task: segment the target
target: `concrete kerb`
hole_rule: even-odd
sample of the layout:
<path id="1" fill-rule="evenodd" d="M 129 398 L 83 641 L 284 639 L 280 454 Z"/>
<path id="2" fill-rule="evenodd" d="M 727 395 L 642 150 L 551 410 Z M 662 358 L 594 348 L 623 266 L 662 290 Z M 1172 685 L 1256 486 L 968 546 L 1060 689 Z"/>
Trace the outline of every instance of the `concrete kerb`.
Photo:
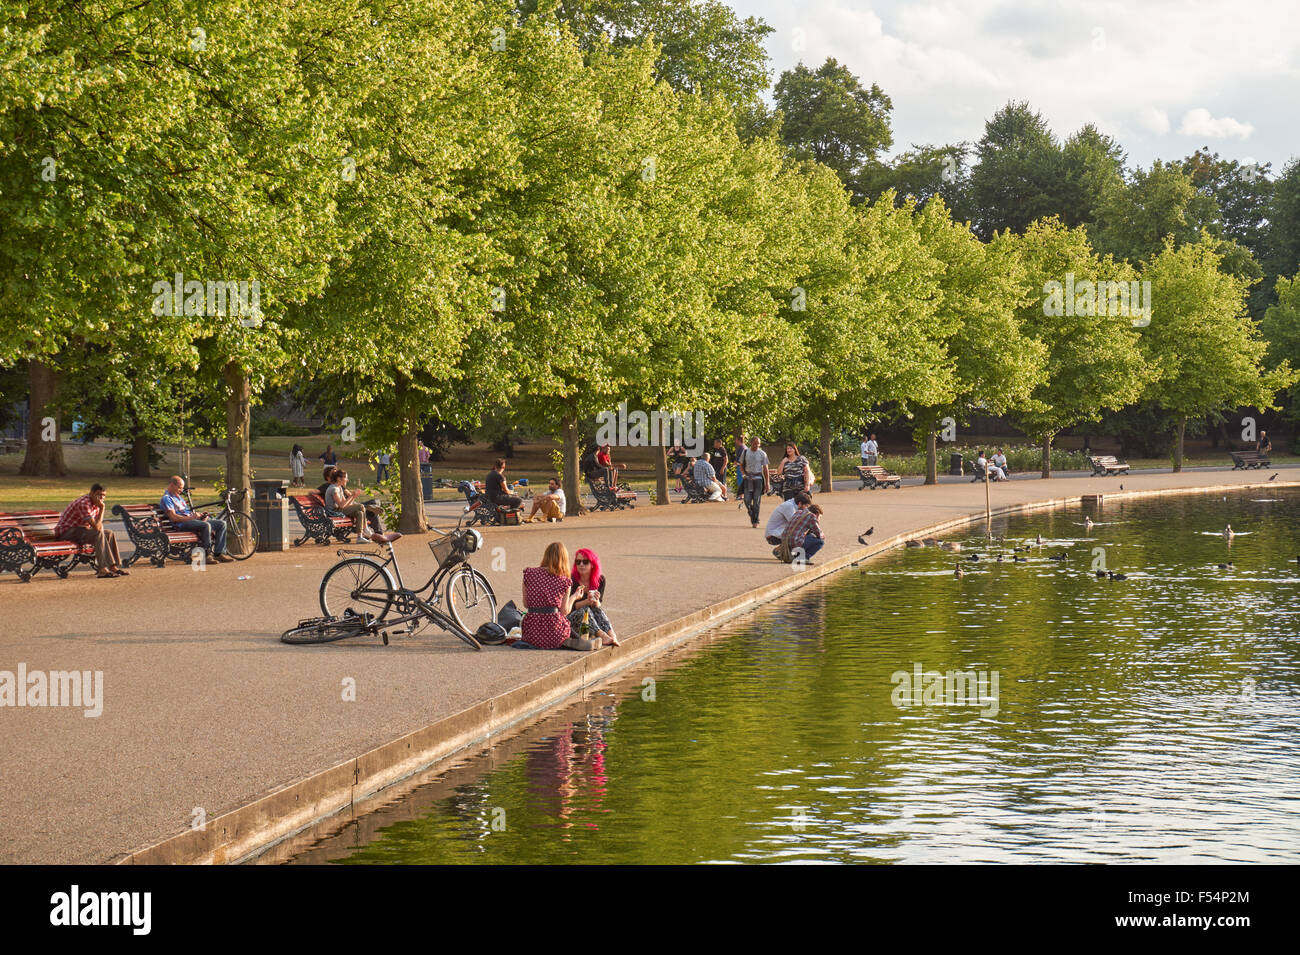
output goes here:
<path id="1" fill-rule="evenodd" d="M 904 545 L 907 540 L 950 532 L 985 520 L 985 512 L 977 511 L 890 537 L 857 550 L 624 639 L 623 646 L 582 655 L 557 670 L 280 789 L 209 821 L 205 828 L 189 830 L 126 855 L 119 864 L 216 864 L 248 860 L 283 840 L 344 811 L 393 784 L 427 770 L 472 747 L 479 747 L 565 703 L 574 695 L 587 692 L 671 648 L 687 642 L 720 623 L 841 570 Z M 1126 491 L 1101 495 L 1113 500 L 1263 488 L 1298 487 L 1300 482 L 1269 483 L 1258 483 Z M 1080 505 L 1088 494 L 1001 506 L 990 511 L 989 518 Z"/>

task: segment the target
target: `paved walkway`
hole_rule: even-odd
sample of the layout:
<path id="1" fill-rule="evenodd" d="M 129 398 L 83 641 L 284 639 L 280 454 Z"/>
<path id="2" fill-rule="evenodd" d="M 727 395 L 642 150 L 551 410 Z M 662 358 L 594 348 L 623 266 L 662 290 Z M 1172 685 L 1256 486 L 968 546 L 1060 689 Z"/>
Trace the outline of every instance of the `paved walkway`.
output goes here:
<path id="1" fill-rule="evenodd" d="M 67 708 L 0 708 L 4 761 L 0 776 L 0 863 L 102 863 L 189 828 L 198 811 L 209 819 L 356 754 L 518 686 L 573 658 L 570 652 L 522 652 L 502 647 L 475 653 L 449 636 L 428 632 L 393 644 L 286 647 L 277 635 L 301 617 L 317 615 L 317 588 L 335 549 L 312 545 L 196 572 L 175 563 L 162 570 L 137 565 L 128 579 L 98 580 L 81 570 L 66 582 L 47 574 L 24 586 L 12 576 L 0 577 L 5 626 L 0 638 L 0 669 L 103 671 L 103 714 L 94 719 Z M 788 574 L 733 503 L 639 507 L 634 511 L 572 519 L 564 524 L 486 530 L 487 551 L 475 564 L 487 573 L 502 600 L 519 599 L 521 574 L 553 539 L 598 550 L 610 581 L 606 605 L 623 639 Z M 984 486 L 957 479 L 930 488 L 911 484 L 900 490 L 823 494 L 828 558 L 861 551 L 856 535 L 873 524 L 876 540 L 984 510 Z M 1180 474 L 1148 473 L 1116 478 L 1021 479 L 991 487 L 994 506 L 1104 492 L 1259 483 L 1270 473 L 1198 469 Z M 423 538 L 407 537 L 396 546 L 409 577 L 427 574 L 433 565 Z M 457 504 L 431 505 L 434 519 L 454 524 Z M 343 683 L 354 679 L 356 702 L 343 701 Z M 1278 485 L 1300 473 L 1284 469 Z M 777 501 L 764 499 L 764 519 Z"/>

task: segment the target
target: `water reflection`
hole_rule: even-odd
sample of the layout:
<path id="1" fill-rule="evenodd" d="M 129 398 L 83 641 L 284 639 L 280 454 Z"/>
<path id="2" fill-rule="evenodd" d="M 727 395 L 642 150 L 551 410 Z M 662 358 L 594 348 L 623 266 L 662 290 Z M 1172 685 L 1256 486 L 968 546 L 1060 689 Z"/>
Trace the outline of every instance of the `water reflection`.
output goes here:
<path id="1" fill-rule="evenodd" d="M 656 674 L 652 693 L 636 677 L 494 749 L 487 766 L 471 761 L 345 831 L 317 838 L 298 861 L 396 862 L 973 861 L 1296 861 L 1300 856 L 1296 811 L 1300 806 L 1300 652 L 1296 635 L 1300 568 L 1294 560 L 1300 505 L 1289 493 L 1257 501 L 1244 493 L 1226 499 L 1182 498 L 1033 514 L 977 527 L 957 555 L 931 547 L 897 552 L 785 599 L 730 626 L 681 666 Z M 997 707 L 948 704 L 947 692 L 920 705 L 897 706 L 895 674 L 923 671 L 998 673 Z M 1231 543 L 1213 532 L 1231 522 L 1237 534 Z M 1128 575 L 1123 580 L 1096 577 L 1098 566 Z M 956 558 L 969 570 L 960 580 L 950 573 Z"/>

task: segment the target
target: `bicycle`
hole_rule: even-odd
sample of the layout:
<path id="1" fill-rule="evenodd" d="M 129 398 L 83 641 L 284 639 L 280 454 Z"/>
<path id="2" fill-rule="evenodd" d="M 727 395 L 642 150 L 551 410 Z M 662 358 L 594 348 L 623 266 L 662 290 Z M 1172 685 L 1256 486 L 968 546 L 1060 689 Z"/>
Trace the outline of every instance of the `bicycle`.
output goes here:
<path id="1" fill-rule="evenodd" d="M 221 510 L 215 515 L 225 522 L 227 528 L 226 553 L 237 561 L 246 560 L 258 551 L 259 535 L 258 530 L 250 515 L 236 508 L 246 500 L 248 492 L 247 487 L 237 490 L 227 489 L 221 492 L 219 500 L 199 505 L 193 505 L 188 482 L 181 493 L 189 507 L 196 512 L 219 506 Z"/>
<path id="2" fill-rule="evenodd" d="M 431 622 L 477 649 L 482 649 L 475 635 L 483 624 L 496 622 L 497 608 L 495 595 L 486 578 L 469 564 L 468 556 L 482 548 L 482 535 L 476 530 L 462 528 L 464 515 L 453 532 L 432 528 L 442 536 L 428 543 L 438 565 L 426 584 L 413 590 L 405 585 L 392 543 L 400 534 L 376 535 L 374 539 L 388 555 L 381 560 L 372 552 L 344 548 L 337 551 L 339 556 L 350 555 L 326 572 L 320 587 L 320 604 L 324 617 L 301 621 L 298 626 L 280 636 L 285 643 L 321 643 L 367 632 L 380 634 L 387 646 L 390 631 L 404 626 L 408 635 Z M 447 612 L 438 607 L 445 596 Z M 392 611 L 399 616 L 385 620 Z"/>

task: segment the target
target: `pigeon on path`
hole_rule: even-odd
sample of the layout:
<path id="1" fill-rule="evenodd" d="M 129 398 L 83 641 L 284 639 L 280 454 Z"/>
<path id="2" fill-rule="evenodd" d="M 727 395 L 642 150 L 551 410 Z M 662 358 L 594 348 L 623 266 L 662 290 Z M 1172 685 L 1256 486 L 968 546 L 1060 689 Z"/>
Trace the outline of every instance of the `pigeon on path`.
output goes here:
<path id="1" fill-rule="evenodd" d="M 1269 480 L 1270 482 L 1274 480 L 1275 480 L 1279 473 L 1275 473 L 1270 476 Z"/>
<path id="2" fill-rule="evenodd" d="M 867 544 L 866 538 L 871 536 L 874 531 L 874 526 L 871 527 L 858 537 L 858 539 L 861 544 Z"/>

